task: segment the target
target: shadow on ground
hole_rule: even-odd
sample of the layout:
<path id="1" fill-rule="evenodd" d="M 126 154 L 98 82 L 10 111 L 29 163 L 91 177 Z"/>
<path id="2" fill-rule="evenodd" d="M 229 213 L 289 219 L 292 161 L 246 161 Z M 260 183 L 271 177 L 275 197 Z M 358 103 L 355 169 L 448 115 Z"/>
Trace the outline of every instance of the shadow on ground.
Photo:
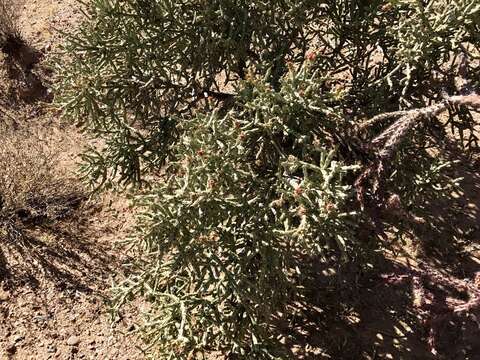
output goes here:
<path id="1" fill-rule="evenodd" d="M 39 101 L 50 102 L 53 100 L 52 94 L 48 90 L 42 73 L 46 70 L 39 65 L 44 54 L 33 47 L 18 34 L 9 34 L 3 43 L 0 43 L 0 53 L 4 56 L 3 62 L 7 77 L 4 81 L 9 84 L 5 90 L 11 102 L 15 103 L 19 101 L 23 102 L 27 104 L 32 104 Z"/>
<path id="2" fill-rule="evenodd" d="M 422 216 L 425 222 L 411 227 L 407 233 L 408 241 L 402 244 L 393 244 L 394 253 L 379 252 L 370 267 L 352 265 L 347 268 L 321 262 L 313 263 L 314 275 L 306 287 L 311 291 L 304 301 L 293 305 L 291 311 L 296 314 L 283 330 L 287 338 L 287 346 L 292 348 L 292 358 L 299 359 L 445 359 L 451 360 L 480 359 L 480 174 L 477 169 L 480 162 L 465 157 L 455 143 L 448 143 L 443 151 L 446 158 L 457 161 L 452 168 L 452 177 L 462 177 L 460 188 L 448 197 L 423 204 Z"/>
<path id="3" fill-rule="evenodd" d="M 58 290 L 88 293 L 98 290 L 99 284 L 105 284 L 119 266 L 117 260 L 109 253 L 110 249 L 94 240 L 97 234 L 93 234 L 89 218 L 95 210 L 93 208 L 86 211 L 90 214 L 77 215 L 67 220 L 26 227 L 17 220 L 11 225 L 10 236 L 1 238 L 0 255 L 0 282 L 6 290 L 14 290 L 18 287 L 39 288 L 41 281 L 52 282 Z M 12 236 L 12 232 L 16 232 L 16 236 Z"/>

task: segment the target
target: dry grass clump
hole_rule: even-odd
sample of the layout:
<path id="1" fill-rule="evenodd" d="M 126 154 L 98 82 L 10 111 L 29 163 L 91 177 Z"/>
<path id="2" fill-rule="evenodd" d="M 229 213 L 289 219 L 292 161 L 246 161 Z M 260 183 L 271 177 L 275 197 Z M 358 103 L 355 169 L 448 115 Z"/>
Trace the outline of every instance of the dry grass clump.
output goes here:
<path id="1" fill-rule="evenodd" d="M 20 32 L 18 26 L 18 21 L 20 2 L 13 0 L 0 0 L 0 45 L 1 47 L 5 46 L 8 42 L 10 38 L 20 38 Z"/>
<path id="2" fill-rule="evenodd" d="M 78 183 L 59 167 L 59 154 L 55 152 L 55 148 L 49 141 L 42 138 L 41 133 L 37 134 L 34 129 L 21 129 L 5 128 L 0 130 L 0 185 L 0 224 L 14 223 L 22 225 L 39 225 L 63 219 L 71 215 L 76 208 L 80 205 L 84 196 Z"/>

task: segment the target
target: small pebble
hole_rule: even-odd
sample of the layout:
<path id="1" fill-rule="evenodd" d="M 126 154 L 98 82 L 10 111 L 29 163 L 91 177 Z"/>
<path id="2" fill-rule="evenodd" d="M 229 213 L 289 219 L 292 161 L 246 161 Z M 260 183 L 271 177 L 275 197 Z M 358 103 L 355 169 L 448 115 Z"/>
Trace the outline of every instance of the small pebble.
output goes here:
<path id="1" fill-rule="evenodd" d="M 72 336 L 68 338 L 67 343 L 70 346 L 74 346 L 78 345 L 80 341 L 78 337 L 74 336 Z"/>

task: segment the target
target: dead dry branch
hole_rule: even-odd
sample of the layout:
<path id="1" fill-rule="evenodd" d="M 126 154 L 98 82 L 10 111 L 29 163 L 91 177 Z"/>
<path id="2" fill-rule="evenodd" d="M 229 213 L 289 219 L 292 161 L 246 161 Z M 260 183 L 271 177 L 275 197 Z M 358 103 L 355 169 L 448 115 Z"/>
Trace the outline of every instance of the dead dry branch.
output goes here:
<path id="1" fill-rule="evenodd" d="M 480 109 L 480 95 L 474 94 L 446 97 L 442 102 L 424 108 L 405 111 L 399 111 L 378 115 L 360 125 L 359 129 L 364 130 L 374 125 L 377 125 L 389 119 L 396 119 L 393 123 L 371 141 L 366 147 L 368 152 L 375 156 L 375 161 L 362 172 L 355 182 L 358 200 L 363 208 L 365 207 L 365 197 L 368 190 L 371 196 L 377 205 L 385 206 L 388 202 L 383 197 L 382 184 L 385 180 L 387 169 L 387 163 L 394 155 L 400 146 L 407 138 L 416 125 L 434 118 L 444 112 L 453 106 L 463 106 L 476 109 Z"/>

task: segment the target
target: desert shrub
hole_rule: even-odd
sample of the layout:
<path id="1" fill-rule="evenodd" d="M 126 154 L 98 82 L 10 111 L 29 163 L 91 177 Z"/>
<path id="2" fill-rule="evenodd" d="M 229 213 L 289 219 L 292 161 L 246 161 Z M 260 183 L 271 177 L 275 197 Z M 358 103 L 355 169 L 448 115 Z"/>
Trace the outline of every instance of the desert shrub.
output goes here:
<path id="1" fill-rule="evenodd" d="M 235 358 L 285 358 L 275 325 L 287 317 L 287 305 L 302 297 L 304 268 L 307 258 L 348 260 L 372 244 L 357 232 L 357 224 L 367 221 L 372 212 L 361 210 L 372 206 L 377 214 L 399 204 L 399 194 L 406 197 L 404 212 L 416 206 L 414 199 L 440 192 L 455 181 L 440 174 L 446 164 L 427 150 L 437 140 L 435 127 L 468 133 L 465 144 L 474 147 L 476 139 L 470 109 L 477 100 L 443 96 L 471 91 L 479 84 L 479 7 L 476 1 L 264 1 L 147 1 L 137 0 L 117 1 L 95 0 L 88 7 L 86 21 L 64 46 L 68 62 L 59 64 L 57 103 L 64 113 L 97 140 L 85 155 L 82 169 L 86 179 L 97 188 L 113 186 L 130 187 L 140 214 L 137 229 L 130 240 L 139 249 L 138 271 L 116 288 L 115 301 L 117 308 L 134 296 L 141 296 L 152 304 L 140 332 L 150 346 L 164 358 L 188 358 L 218 350 Z M 410 112 L 411 107 L 424 107 L 433 103 L 439 104 L 425 110 Z M 442 123 L 436 116 L 448 110 L 448 119 Z"/>

